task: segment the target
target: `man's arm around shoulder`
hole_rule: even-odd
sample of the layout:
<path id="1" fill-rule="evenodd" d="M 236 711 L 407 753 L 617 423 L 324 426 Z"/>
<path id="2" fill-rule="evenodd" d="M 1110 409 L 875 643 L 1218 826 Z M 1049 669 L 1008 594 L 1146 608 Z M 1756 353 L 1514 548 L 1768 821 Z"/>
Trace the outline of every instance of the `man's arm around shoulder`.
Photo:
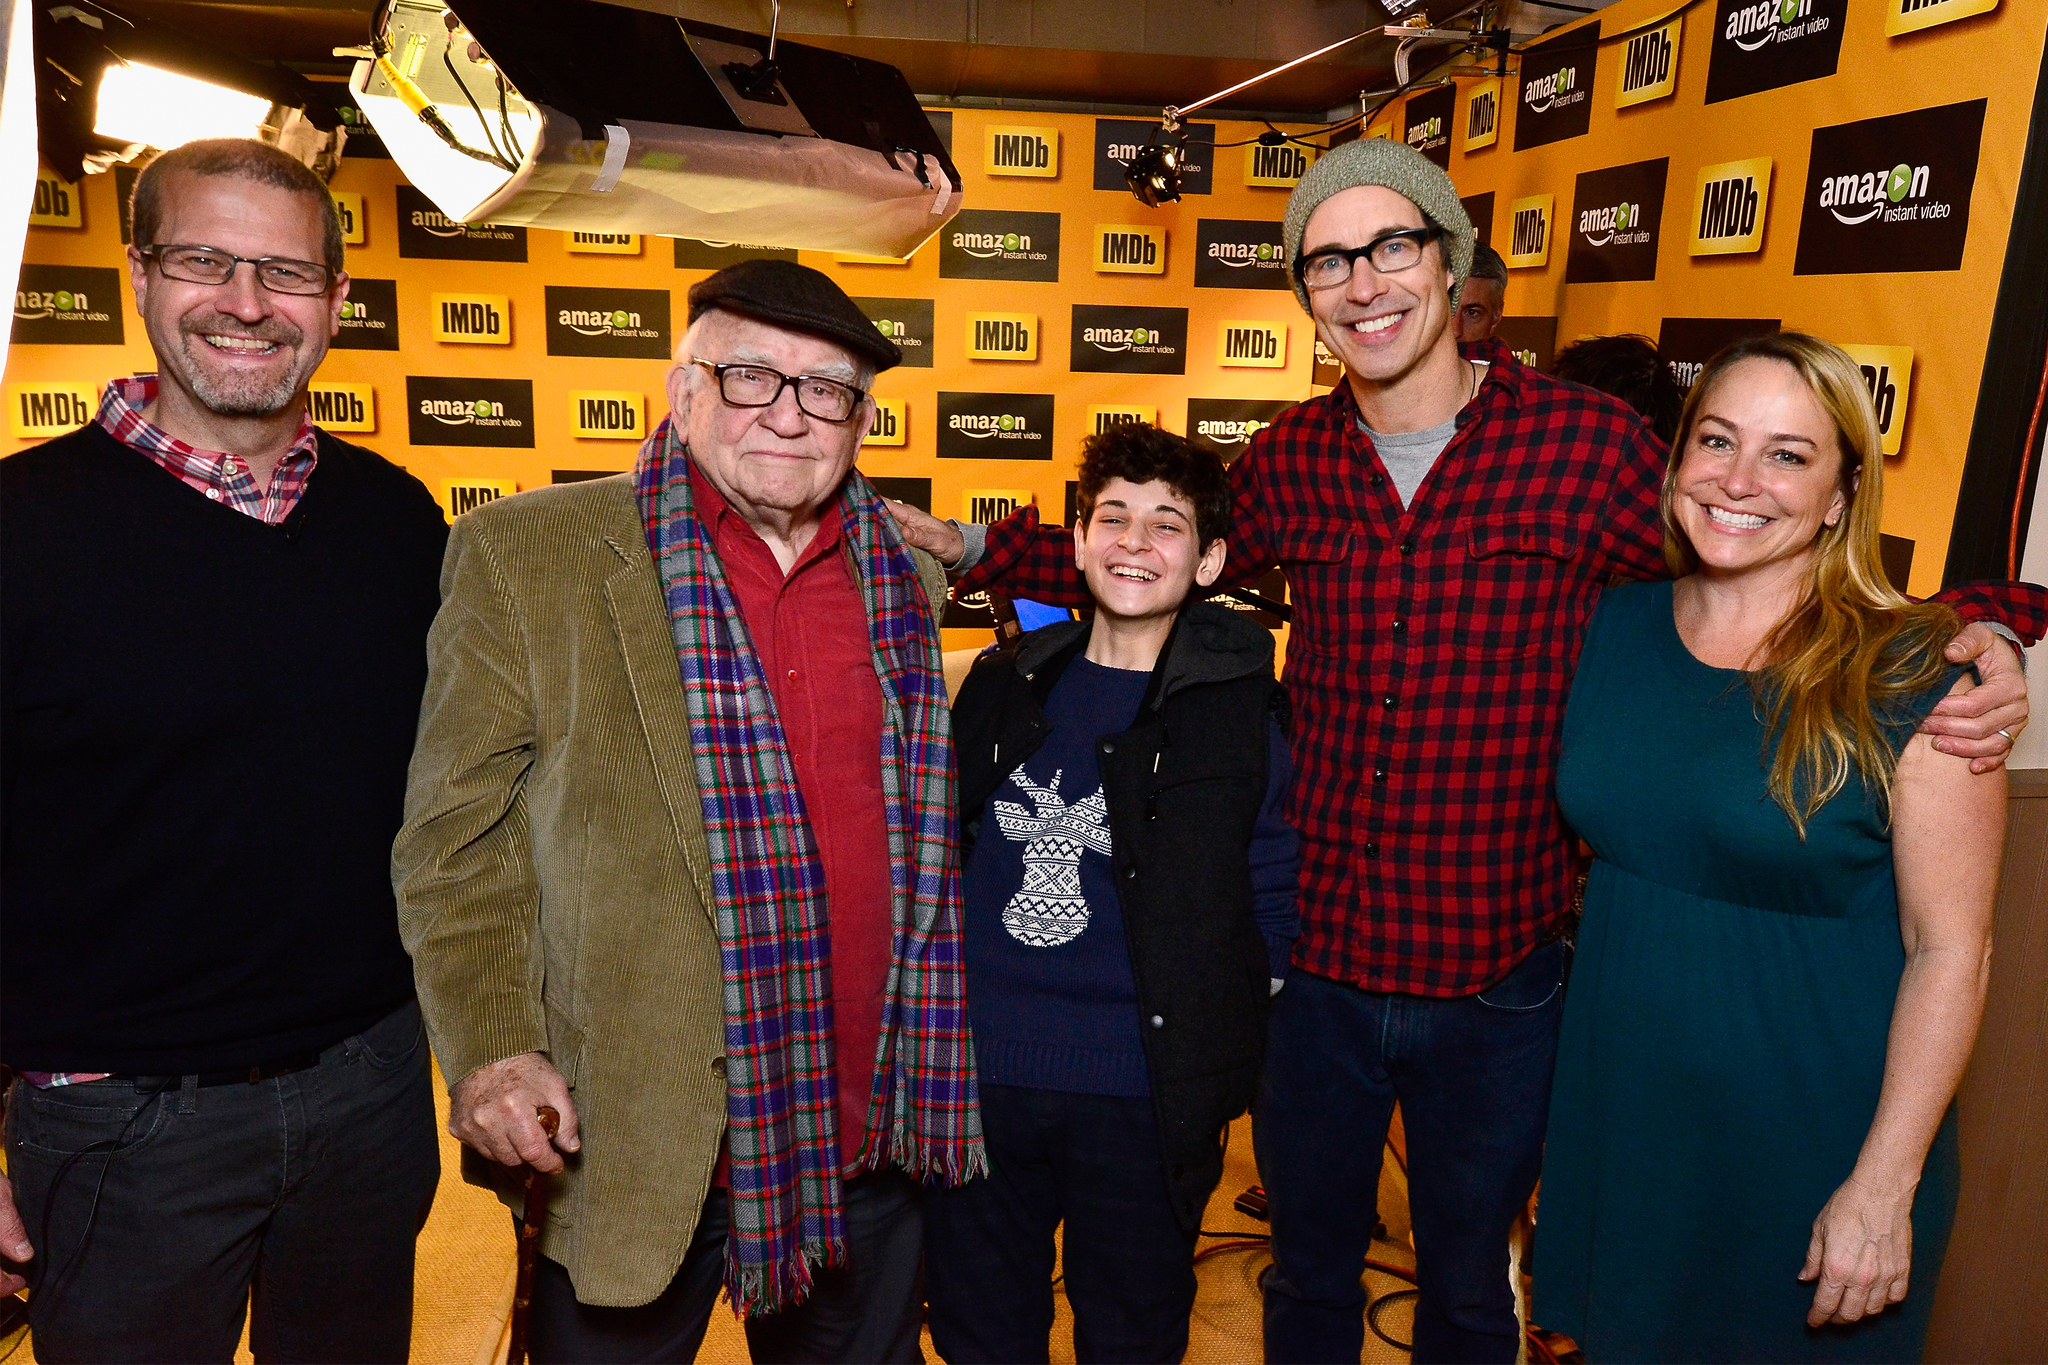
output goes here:
<path id="1" fill-rule="evenodd" d="M 402 938 L 414 961 L 417 986 L 434 1048 L 446 1075 L 455 1079 L 450 1132 L 497 1161 L 560 1167 L 532 1114 L 543 1103 L 562 1113 L 559 1148 L 576 1149 L 576 1123 L 566 1086 L 542 1056 L 548 1042 L 540 989 L 539 888 L 533 865 L 524 784 L 535 753 L 534 713 L 517 602 L 490 539 L 491 518 L 463 517 L 451 534 L 442 574 L 442 605 L 428 639 L 429 675 L 408 783 L 405 821 L 393 848 L 393 872 Z"/>

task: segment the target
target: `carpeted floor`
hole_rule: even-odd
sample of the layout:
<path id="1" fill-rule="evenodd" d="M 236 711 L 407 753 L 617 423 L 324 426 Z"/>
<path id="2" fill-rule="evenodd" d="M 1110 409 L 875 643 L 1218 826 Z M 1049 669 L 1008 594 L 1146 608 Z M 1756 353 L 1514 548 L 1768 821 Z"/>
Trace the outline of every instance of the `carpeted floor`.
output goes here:
<path id="1" fill-rule="evenodd" d="M 512 1296 L 513 1238 L 506 1209 L 494 1198 L 461 1182 L 455 1142 L 445 1135 L 446 1097 L 441 1094 L 443 1176 L 433 1210 L 419 1243 L 412 1359 L 425 1365 L 491 1365 L 503 1359 L 505 1324 Z M 1263 1246 L 1237 1247 L 1226 1239 L 1205 1237 L 1187 1361 L 1194 1365 L 1236 1365 L 1261 1358 L 1258 1276 L 1271 1261 Z M 1257 1179 L 1251 1153 L 1249 1121 L 1233 1126 L 1223 1179 L 1204 1220 L 1203 1228 L 1226 1233 L 1263 1234 L 1265 1225 L 1236 1211 L 1232 1201 Z M 1380 1204 L 1389 1240 L 1375 1247 L 1375 1258 L 1411 1269 L 1405 1180 L 1391 1159 L 1384 1166 Z M 748 1360 L 743 1332 L 728 1311 L 715 1311 L 699 1360 L 709 1365 L 737 1365 Z M 1051 1358 L 1055 1365 L 1072 1365 L 1071 1318 L 1063 1295 L 1058 1298 Z M 1412 1312 L 1409 1300 L 1390 1301 L 1376 1317 L 1378 1326 L 1397 1341 L 1407 1341 Z M 1363 1360 L 1371 1365 L 1400 1365 L 1408 1356 L 1368 1332 Z M 1408 1287 L 1393 1277 L 1368 1271 L 1367 1284 L 1375 1297 Z M 22 1342 L 0 1365 L 33 1365 L 33 1342 Z M 236 1359 L 251 1361 L 245 1342 Z M 939 1360 L 926 1337 L 927 1359 Z M 0 1358 L 13 1342 L 0 1342 Z"/>

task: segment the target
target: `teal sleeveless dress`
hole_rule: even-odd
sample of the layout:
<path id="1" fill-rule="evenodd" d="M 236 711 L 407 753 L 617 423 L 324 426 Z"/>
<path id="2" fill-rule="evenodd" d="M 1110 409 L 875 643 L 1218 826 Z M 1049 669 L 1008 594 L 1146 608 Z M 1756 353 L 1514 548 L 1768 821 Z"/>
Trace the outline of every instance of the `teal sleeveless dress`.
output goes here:
<path id="1" fill-rule="evenodd" d="M 1904 965 L 1889 835 L 1865 789 L 1857 781 L 1813 815 L 1805 843 L 1766 792 L 1763 731 L 1745 674 L 1701 664 L 1679 638 L 1670 582 L 1608 588 L 1590 627 L 1564 720 L 1558 792 L 1564 815 L 1595 852 L 1567 997 L 1545 1151 L 1534 1262 L 1534 1321 L 1580 1341 L 1589 1362 L 1758 1361 L 1918 1362 L 1956 1200 L 1959 1164 L 1953 1106 L 1930 1152 L 1913 1211 L 1914 1251 L 1907 1299 L 1859 1325 L 1804 1326 L 1815 1286 L 1798 1280 L 1816 1214 L 1851 1171 L 1878 1104 L 1893 1003 Z M 1962 670 L 1887 717 L 1902 745 Z"/>

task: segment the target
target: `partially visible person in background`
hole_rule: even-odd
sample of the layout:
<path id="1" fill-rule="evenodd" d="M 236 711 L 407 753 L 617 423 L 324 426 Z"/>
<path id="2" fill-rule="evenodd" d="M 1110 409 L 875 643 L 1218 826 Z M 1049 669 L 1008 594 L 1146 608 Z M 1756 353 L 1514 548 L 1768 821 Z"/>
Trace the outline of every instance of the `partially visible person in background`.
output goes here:
<path id="1" fill-rule="evenodd" d="M 1474 245 L 1471 271 L 1458 297 L 1455 319 L 1455 339 L 1458 344 L 1468 346 L 1492 340 L 1504 316 L 1504 298 L 1508 276 L 1505 262 L 1498 252 L 1483 243 Z"/>
<path id="2" fill-rule="evenodd" d="M 1550 369 L 1554 377 L 1585 386 L 1621 399 L 1644 418 L 1659 440 L 1669 446 L 1677 430 L 1686 396 L 1650 339 L 1637 333 L 1581 338 L 1557 354 Z"/>
<path id="3" fill-rule="evenodd" d="M 425 486 L 394 464 L 311 425 L 306 398 L 349 293 L 340 226 L 324 183 L 293 157 L 253 139 L 189 142 L 148 164 L 133 188 L 129 274 L 159 373 L 109 381 L 96 422 L 0 462 L 4 770 L 0 1058 L 16 1069 L 6 1120 L 7 1181 L 0 1181 L 0 1253 L 27 1265 L 35 1356 L 42 1361 L 231 1361 L 244 1325 L 257 1360 L 404 1361 L 410 1349 L 415 1247 L 440 1174 L 428 1054 L 387 870 L 427 671 L 425 650 L 447 525 Z"/>
<path id="4" fill-rule="evenodd" d="M 1912 604 L 1889 586 L 1878 559 L 1882 465 L 1877 419 L 1855 362 L 1832 344 L 1787 332 L 1738 342 L 1711 361 L 1692 396 L 1661 495 L 1667 557 L 1678 580 L 1609 587 L 1596 608 L 1564 720 L 1557 792 L 1565 815 L 1596 852 L 1562 1031 L 1546 1148 L 1539 1244 L 1544 1324 L 1579 1341 L 1589 1361 L 1919 1361 L 1960 1181 L 1954 1096 L 1982 1016 L 2004 827 L 2005 781 L 1913 733 L 1941 698 L 1973 690 L 1967 667 L 1943 657 L 1957 617 L 1945 604 Z"/>

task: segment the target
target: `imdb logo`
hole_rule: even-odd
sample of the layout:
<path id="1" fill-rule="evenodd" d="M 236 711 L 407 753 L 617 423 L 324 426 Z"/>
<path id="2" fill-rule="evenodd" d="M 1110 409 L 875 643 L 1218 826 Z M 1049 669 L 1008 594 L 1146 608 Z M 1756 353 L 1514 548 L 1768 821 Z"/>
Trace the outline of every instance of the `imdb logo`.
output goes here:
<path id="1" fill-rule="evenodd" d="M 509 297 L 505 295 L 467 294 L 432 294 L 430 300 L 434 320 L 433 339 L 444 343 L 465 344 L 510 345 L 512 338 L 509 324 L 510 310 Z"/>
<path id="2" fill-rule="evenodd" d="M 971 359 L 1017 361 L 1035 361 L 1038 357 L 1039 321 L 1037 315 L 1002 313 L 969 313 L 966 318 L 968 330 L 967 356 Z"/>

